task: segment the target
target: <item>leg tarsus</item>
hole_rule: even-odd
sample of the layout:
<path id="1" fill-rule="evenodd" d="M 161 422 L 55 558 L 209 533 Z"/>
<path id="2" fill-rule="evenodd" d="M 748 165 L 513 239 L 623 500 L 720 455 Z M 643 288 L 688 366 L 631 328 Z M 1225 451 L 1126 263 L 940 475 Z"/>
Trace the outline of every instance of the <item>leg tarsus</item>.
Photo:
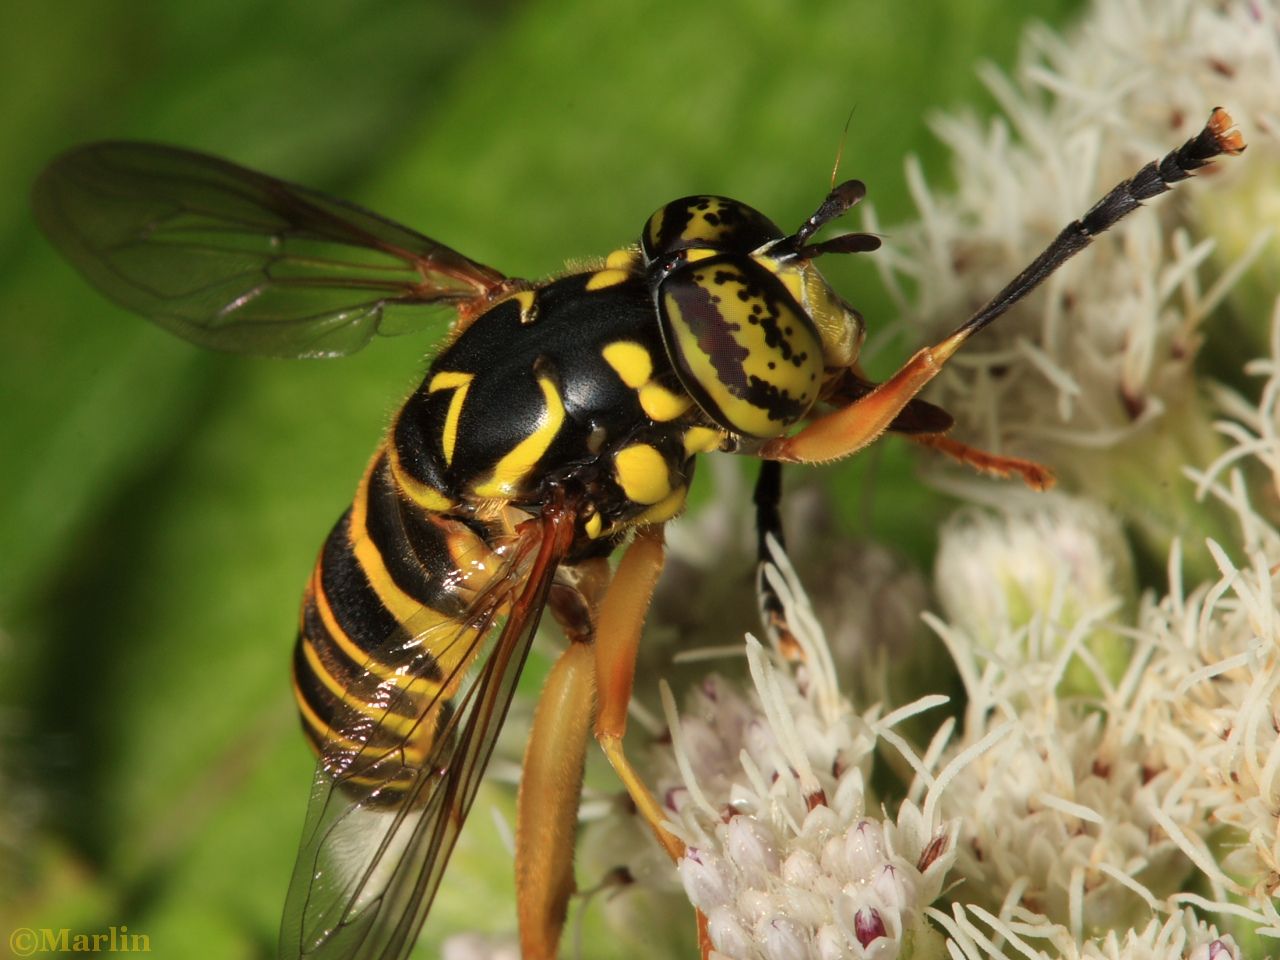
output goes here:
<path id="1" fill-rule="evenodd" d="M 626 757 L 622 744 L 627 722 L 627 710 L 633 687 L 636 657 L 643 624 L 663 562 L 662 528 L 657 526 L 642 529 L 628 547 L 600 606 L 595 645 L 599 706 L 595 727 L 595 736 L 637 808 L 674 861 L 683 855 L 684 844 L 662 827 L 665 818 L 660 807 Z"/>
<path id="2" fill-rule="evenodd" d="M 1038 491 L 1046 491 L 1055 485 L 1057 479 L 1049 468 L 1034 461 L 995 454 L 960 442 L 941 434 L 917 434 L 908 436 L 913 441 L 936 450 L 978 471 L 1003 478 L 1018 476 L 1031 488 Z"/>
<path id="3" fill-rule="evenodd" d="M 632 766 L 625 754 L 620 737 L 597 732 L 596 737 L 603 751 L 613 767 L 616 774 L 623 783 L 640 816 L 644 819 L 672 860 L 677 861 L 684 856 L 685 844 L 662 826 L 665 817 L 659 804 Z"/>

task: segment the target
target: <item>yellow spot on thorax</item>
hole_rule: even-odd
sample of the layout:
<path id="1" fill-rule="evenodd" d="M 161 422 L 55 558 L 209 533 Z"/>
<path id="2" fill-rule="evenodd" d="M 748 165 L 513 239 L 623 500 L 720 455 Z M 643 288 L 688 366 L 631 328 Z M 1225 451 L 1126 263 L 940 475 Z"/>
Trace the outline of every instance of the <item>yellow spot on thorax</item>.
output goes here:
<path id="1" fill-rule="evenodd" d="M 536 291 L 528 290 L 519 291 L 512 295 L 512 299 L 516 301 L 520 309 L 520 324 L 527 324 L 532 322 L 535 316 L 534 310 L 536 299 Z"/>
<path id="2" fill-rule="evenodd" d="M 638 247 L 633 246 L 613 251 L 606 257 L 605 267 L 609 269 L 626 271 L 630 273 L 636 272 L 641 264 L 641 255 Z"/>
<path id="3" fill-rule="evenodd" d="M 605 360 L 627 386 L 637 391 L 640 404 L 647 416 L 658 422 L 671 421 L 684 414 L 693 404 L 692 399 L 686 395 L 674 392 L 651 380 L 654 368 L 651 355 L 644 346 L 633 341 L 618 341 L 603 347 L 602 354 Z"/>
<path id="4" fill-rule="evenodd" d="M 659 422 L 665 422 L 673 420 L 684 414 L 693 404 L 693 400 L 688 395 L 675 393 L 656 383 L 649 382 L 640 387 L 638 392 L 641 407 L 652 420 Z"/>
<path id="5" fill-rule="evenodd" d="M 671 494 L 670 472 L 666 460 L 656 448 L 646 444 L 634 444 L 620 450 L 614 455 L 615 471 L 618 482 L 624 493 L 631 501 L 644 505 L 655 504 Z"/>
<path id="6" fill-rule="evenodd" d="M 659 523 L 665 522 L 676 516 L 684 508 L 688 490 L 687 486 L 681 486 L 673 490 L 670 494 L 651 506 L 635 519 L 634 524 Z"/>
<path id="7" fill-rule="evenodd" d="M 596 291 L 620 284 L 629 279 L 631 275 L 629 271 L 607 268 L 596 272 L 588 280 L 585 287 L 586 291 Z"/>
<path id="8" fill-rule="evenodd" d="M 618 341 L 603 347 L 602 356 L 627 386 L 636 389 L 648 382 L 652 374 L 653 368 L 652 360 L 646 348 L 640 344 L 632 341 Z"/>
<path id="9" fill-rule="evenodd" d="M 683 443 L 686 456 L 691 456 L 703 453 L 711 452 L 719 448 L 725 437 L 725 433 L 717 429 L 699 426 L 695 426 L 687 430 L 683 437 Z"/>

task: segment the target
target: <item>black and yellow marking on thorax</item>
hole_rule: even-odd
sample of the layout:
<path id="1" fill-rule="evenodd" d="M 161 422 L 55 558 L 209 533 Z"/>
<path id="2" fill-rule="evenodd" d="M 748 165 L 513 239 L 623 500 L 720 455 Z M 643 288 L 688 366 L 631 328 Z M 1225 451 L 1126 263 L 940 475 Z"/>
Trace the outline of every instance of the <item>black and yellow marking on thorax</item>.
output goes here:
<path id="1" fill-rule="evenodd" d="M 606 267 L 594 272 L 589 276 L 584 289 L 588 292 L 593 292 L 626 282 L 632 278 L 632 274 L 630 270 Z"/>
<path id="2" fill-rule="evenodd" d="M 712 452 L 720 448 L 728 436 L 725 431 L 717 428 L 694 425 L 685 430 L 681 437 L 684 451 L 686 457 L 692 457 L 699 454 Z"/>
<path id="3" fill-rule="evenodd" d="M 622 446 L 611 454 L 613 480 L 628 506 L 621 519 L 604 532 L 615 533 L 632 526 L 665 522 L 679 513 L 684 507 L 692 477 L 692 462 L 686 451 L 684 440 L 689 431 L 678 433 L 653 433 Z"/>
<path id="4" fill-rule="evenodd" d="M 657 422 L 667 422 L 683 416 L 693 405 L 692 399 L 685 392 L 670 389 L 654 379 L 654 362 L 648 348 L 634 341 L 616 341 L 605 346 L 601 353 L 606 362 L 627 386 L 636 390 L 641 408 L 648 417 Z"/>
<path id="5" fill-rule="evenodd" d="M 456 446 L 458 425 L 468 389 L 474 377 L 472 373 L 452 371 L 441 371 L 434 374 L 428 382 L 428 392 L 433 393 L 443 390 L 451 390 L 452 394 L 446 416 L 440 442 L 446 466 L 451 464 Z"/>
<path id="6" fill-rule="evenodd" d="M 513 294 L 511 298 L 517 303 L 520 313 L 520 323 L 526 327 L 537 320 L 537 295 L 535 290 L 523 290 Z"/>
<path id="7" fill-rule="evenodd" d="M 635 503 L 648 506 L 663 500 L 673 491 L 667 459 L 656 447 L 645 443 L 635 443 L 622 448 L 613 454 L 614 468 L 619 485 L 628 499 Z"/>
<path id="8" fill-rule="evenodd" d="M 533 429 L 496 463 L 488 477 L 473 485 L 472 492 L 476 497 L 493 498 L 513 497 L 529 485 L 534 468 L 543 457 L 565 423 L 565 408 L 559 387 L 550 375 L 538 376 L 537 382 L 544 399 L 544 411 L 537 426 Z"/>
<path id="9" fill-rule="evenodd" d="M 396 485 L 406 497 L 423 510 L 430 512 L 444 512 L 456 505 L 456 501 L 452 500 L 441 491 L 410 472 L 401 461 L 398 445 L 393 437 L 386 445 L 388 467 Z"/>
<path id="10" fill-rule="evenodd" d="M 477 318 L 435 360 L 422 385 L 406 403 L 392 432 L 399 472 L 419 482 L 416 491 L 433 490 L 454 505 L 494 501 L 536 502 L 569 466 L 610 471 L 609 452 L 646 424 L 678 422 L 694 405 L 672 369 L 657 326 L 652 295 L 637 248 L 616 251 L 596 270 L 564 277 L 536 289 L 505 298 Z M 521 304 L 520 295 L 531 294 L 534 322 L 522 322 L 530 308 Z M 601 465 L 587 467 L 597 457 Z"/>

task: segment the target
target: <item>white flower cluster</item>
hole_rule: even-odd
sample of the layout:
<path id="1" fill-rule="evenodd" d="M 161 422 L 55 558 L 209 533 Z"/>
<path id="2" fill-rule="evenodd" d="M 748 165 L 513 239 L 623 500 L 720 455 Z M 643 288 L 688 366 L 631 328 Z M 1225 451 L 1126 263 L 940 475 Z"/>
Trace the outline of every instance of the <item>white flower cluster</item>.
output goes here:
<path id="1" fill-rule="evenodd" d="M 1050 650 L 1026 651 L 1017 660 L 1050 664 L 1059 659 L 1072 676 L 1071 689 L 1096 688 L 1080 660 L 1062 659 L 1059 640 L 1076 645 L 1087 635 L 1087 651 L 1102 659 L 1105 674 L 1114 680 L 1128 659 L 1097 624 L 1098 619 L 1130 610 L 1136 599 L 1132 559 L 1120 524 L 1113 514 L 1090 502 L 1050 492 L 1024 501 L 1016 497 L 999 515 L 976 509 L 958 511 L 945 525 L 936 561 L 935 591 L 953 626 L 990 651 L 1011 636 L 1025 644 L 1050 643 Z M 1057 638 L 1055 631 L 1068 634 L 1073 626 L 1086 632 Z"/>
<path id="2" fill-rule="evenodd" d="M 1265 261 L 1279 190 L 1242 164 L 1219 164 L 1184 196 L 1131 219 L 1049 280 L 1017 318 L 1003 320 L 957 356 L 937 395 L 969 439 L 996 447 L 1012 442 L 1062 468 L 1076 497 L 1005 497 L 999 515 L 967 511 L 945 529 L 934 584 L 947 615 L 929 621 L 950 652 L 968 694 L 962 727 L 941 726 L 922 760 L 872 711 L 859 718 L 830 687 L 824 644 L 791 580 L 788 609 L 814 650 L 794 664 L 752 646 L 753 696 L 714 679 L 695 694 L 672 735 L 682 777 L 661 779 L 675 829 L 690 846 L 680 874 L 716 951 L 735 958 L 896 956 L 1086 960 L 1239 960 L 1280 933 L 1280 608 L 1274 583 L 1280 560 L 1275 501 L 1280 492 L 1280 306 L 1272 335 L 1272 358 L 1248 366 L 1269 378 L 1258 405 L 1221 389 L 1213 399 L 1232 419 L 1217 427 L 1192 367 L 1205 324 L 1252 264 Z M 1112 0 L 1098 3 L 1072 40 L 1033 30 L 1018 82 L 987 74 L 1011 124 L 944 118 L 937 127 L 956 154 L 958 193 L 940 199 L 910 170 L 922 220 L 916 228 L 895 232 L 886 275 L 913 281 L 903 311 L 936 334 L 951 329 L 1108 187 L 1195 131 L 1212 105 L 1225 104 L 1247 132 L 1250 166 L 1273 171 L 1280 156 L 1280 19 L 1273 3 Z M 916 775 L 897 820 L 869 817 L 868 771 L 876 742 L 892 744 Z M 1121 520 L 1170 560 L 1167 589 L 1138 598 Z M 1251 506 L 1246 471 L 1268 472 L 1270 498 L 1262 511 Z M 1188 589 L 1178 534 L 1193 549 L 1213 537 Z M 945 871 L 950 912 L 927 908 L 942 892 Z M 1216 913 L 1227 934 L 1199 918 Z"/>
<path id="3" fill-rule="evenodd" d="M 1081 944 L 1064 928 L 1034 917 L 1016 921 L 1004 921 L 979 908 L 965 909 L 957 905 L 950 916 L 937 911 L 929 911 L 949 933 L 948 947 L 953 960 L 1004 960 L 1014 954 L 1022 960 L 1245 960 L 1245 956 L 1230 936 L 1220 936 L 1214 927 L 1196 919 L 1190 910 L 1175 914 L 1162 923 L 1154 919 L 1140 931 L 1130 930 L 1122 935 L 1112 932 Z M 1036 949 L 1037 942 L 1047 943 L 1047 949 Z M 990 930 L 985 930 L 974 919 L 980 919 Z"/>
<path id="4" fill-rule="evenodd" d="M 1254 552 L 1238 567 L 1223 548 L 1214 545 L 1222 576 L 1183 595 L 1176 582 L 1167 596 L 1145 608 L 1136 631 L 1150 653 L 1136 693 L 1133 727 L 1170 756 L 1178 756 L 1173 794 L 1159 808 L 1161 828 L 1203 876 L 1219 908 L 1243 915 L 1280 938 L 1280 784 L 1280 600 L 1274 585 L 1280 552 Z M 1204 809 L 1209 817 L 1193 831 L 1174 821 L 1173 810 Z"/>
<path id="5" fill-rule="evenodd" d="M 1256 408 L 1235 397 L 1231 409 L 1248 415 L 1220 427 L 1236 443 L 1209 472 L 1188 471 L 1206 494 L 1228 505 L 1241 531 L 1232 545 L 1209 544 L 1220 575 L 1189 590 L 1183 586 L 1180 549 L 1171 551 L 1167 594 L 1144 597 L 1135 616 L 1111 617 L 1119 605 L 1087 577 L 1057 587 L 1057 599 L 1029 620 L 989 601 L 993 591 L 1021 599 L 1028 574 L 1014 575 L 1004 562 L 1010 542 L 1022 542 L 1026 566 L 1070 566 L 1057 555 L 1063 542 L 1077 543 L 1086 525 L 1061 507 L 1035 518 L 1019 513 L 949 527 L 940 554 L 938 582 L 964 576 L 963 566 L 991 572 L 986 591 L 953 592 L 946 611 L 951 623 L 930 617 L 960 670 L 968 698 L 963 734 L 943 758 L 989 736 L 993 729 L 1013 721 L 1018 729 L 961 769 L 941 799 L 942 815 L 964 818 L 957 850 L 955 899 L 1002 921 L 1020 912 L 1062 927 L 1077 945 L 1110 931 L 1151 930 L 1152 916 L 1184 904 L 1215 911 L 1255 937 L 1280 938 L 1280 702 L 1280 530 L 1250 505 L 1241 471 L 1223 474 L 1229 464 L 1248 469 L 1280 462 L 1276 400 L 1280 392 L 1280 320 L 1277 311 L 1275 357 L 1253 367 L 1269 377 Z M 1068 665 L 1075 660 L 1091 670 L 1096 692 L 1064 696 Z M 1128 665 L 1121 676 L 1111 676 L 1102 664 L 1115 661 L 1095 643 L 1101 635 Z M 1055 611 L 1087 611 L 1063 620 Z"/>
<path id="6" fill-rule="evenodd" d="M 930 394 L 956 417 L 959 438 L 1047 460 L 1076 488 L 1113 502 L 1159 553 L 1198 511 L 1179 494 L 1159 486 L 1189 462 L 1208 462 L 1219 448 L 1191 370 L 1208 320 L 1253 262 L 1269 280 L 1280 266 L 1272 233 L 1280 217 L 1280 193 L 1273 172 L 1280 161 L 1280 119 L 1273 91 L 1280 89 L 1280 18 L 1274 1 L 1110 0 L 1095 3 L 1075 34 L 1065 39 L 1044 28 L 1029 31 L 1016 81 L 989 69 L 984 76 L 1005 114 L 989 122 L 970 115 L 940 117 L 934 125 L 954 155 L 956 192 L 945 197 L 930 192 L 918 164 L 908 163 L 908 177 L 920 213 L 917 224 L 895 229 L 877 261 L 906 318 L 932 339 L 953 328 L 1018 271 L 1037 250 L 1109 188 L 1199 129 L 1212 106 L 1224 105 L 1246 132 L 1248 160 L 1216 164 L 1175 195 L 1124 221 L 1052 276 L 1024 303 L 964 348 Z M 1234 331 L 1234 343 L 1251 350 L 1257 332 Z"/>
<path id="7" fill-rule="evenodd" d="M 1235 445 L 1205 471 L 1187 470 L 1204 494 L 1225 503 L 1239 522 L 1238 551 L 1214 545 L 1213 554 L 1221 576 L 1180 599 L 1181 585 L 1174 579 L 1169 598 L 1148 610 L 1142 625 L 1144 633 L 1159 638 L 1161 654 L 1144 676 L 1153 706 L 1152 722 L 1170 721 L 1200 733 L 1198 776 L 1189 789 L 1205 791 L 1214 807 L 1214 820 L 1233 829 L 1235 834 L 1218 842 L 1229 848 L 1221 860 L 1221 872 L 1204 868 L 1217 890 L 1228 889 L 1252 903 L 1276 936 L 1280 936 L 1280 685 L 1280 592 L 1275 581 L 1280 573 L 1280 531 L 1275 522 L 1275 493 L 1280 487 L 1280 300 L 1272 314 L 1271 356 L 1251 363 L 1247 369 L 1266 377 L 1258 404 L 1251 406 L 1242 397 L 1220 394 L 1224 407 L 1234 419 L 1221 422 L 1219 428 Z M 1270 505 L 1270 520 L 1252 506 L 1242 471 L 1262 468 L 1270 483 L 1260 484 L 1263 501 Z M 1168 696 L 1168 684 L 1177 679 L 1176 698 Z"/>
<path id="8" fill-rule="evenodd" d="M 956 823 L 939 820 L 932 793 L 919 805 L 906 799 L 893 819 L 870 810 L 866 780 L 877 739 L 892 741 L 920 774 L 921 789 L 932 782 L 926 764 L 891 729 L 903 720 L 942 701 L 929 697 L 883 718 L 875 708 L 860 716 L 839 696 L 829 650 L 792 570 L 768 570 L 803 656 L 793 663 L 748 638 L 747 656 L 755 689 L 745 697 L 716 677 L 694 692 L 681 719 L 667 695 L 673 750 L 658 782 L 671 815 L 671 828 L 689 847 L 678 868 L 689 899 L 703 914 L 713 954 L 742 960 L 834 960 L 838 958 L 892 958 L 936 935 L 924 921 L 923 909 L 939 895 L 953 856 Z"/>
<path id="9" fill-rule="evenodd" d="M 681 716 L 663 688 L 671 742 L 657 751 L 651 783 L 687 853 L 677 867 L 685 894 L 699 912 L 707 955 L 735 960 L 948 959 L 959 960 L 1232 960 L 1280 956 L 1280 339 L 1279 260 L 1270 230 L 1280 221 L 1280 8 L 1274 0 L 1098 0 L 1072 37 L 1031 30 L 1018 80 L 986 76 L 1008 119 L 943 118 L 936 126 L 956 155 L 956 194 L 932 195 L 917 167 L 908 169 L 921 220 L 894 235 L 881 260 L 906 316 L 934 336 L 952 329 L 1107 188 L 1194 133 L 1215 104 L 1230 110 L 1250 143 L 1245 159 L 1218 164 L 1154 209 L 1129 218 L 953 359 L 932 396 L 956 416 L 961 439 L 1044 458 L 1063 474 L 1070 495 L 1038 496 L 973 480 L 942 482 L 996 510 L 966 509 L 944 528 L 933 581 L 944 615 L 927 617 L 947 654 L 908 641 L 900 609 L 915 610 L 921 592 L 891 569 L 867 585 L 833 587 L 861 672 L 876 678 L 840 683 L 829 644 L 784 556 L 769 574 L 801 651 L 747 641 L 750 688 L 713 675 L 687 693 Z M 923 712 L 944 702 L 939 696 L 855 710 L 845 691 L 887 697 L 889 686 L 869 650 L 900 649 L 935 681 L 954 668 L 966 692 L 963 714 L 926 727 Z M 1211 314 L 1231 298 L 1246 320 L 1226 349 L 1236 367 L 1265 348 L 1261 316 L 1271 311 L 1270 356 L 1244 368 L 1265 379 L 1259 401 L 1198 381 L 1193 365 Z M 1145 559 L 1167 558 L 1166 583 L 1139 596 L 1127 534 L 1136 533 Z M 608 826 L 609 857 L 617 857 L 623 833 Z M 871 783 L 893 792 L 893 816 Z M 721 623 L 713 643 L 736 642 Z"/>

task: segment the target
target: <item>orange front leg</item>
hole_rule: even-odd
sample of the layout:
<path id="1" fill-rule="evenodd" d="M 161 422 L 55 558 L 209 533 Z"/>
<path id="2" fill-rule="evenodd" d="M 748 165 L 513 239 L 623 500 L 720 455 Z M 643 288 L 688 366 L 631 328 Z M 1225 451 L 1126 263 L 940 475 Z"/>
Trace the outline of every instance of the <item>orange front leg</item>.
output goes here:
<path id="1" fill-rule="evenodd" d="M 920 350 L 892 377 L 852 403 L 814 420 L 793 436 L 774 439 L 764 444 L 759 454 L 763 459 L 787 462 L 824 462 L 842 458 L 868 445 L 885 432 L 910 401 L 931 381 L 974 330 L 965 326 L 934 346 Z"/>
<path id="2" fill-rule="evenodd" d="M 763 445 L 760 455 L 765 459 L 793 462 L 823 462 L 847 456 L 877 439 L 968 338 L 1005 313 L 1071 257 L 1083 250 L 1098 236 L 1149 199 L 1164 193 L 1221 154 L 1236 155 L 1244 149 L 1243 140 L 1226 111 L 1216 108 L 1202 132 L 1159 161 L 1148 164 L 1133 177 L 1118 184 L 1080 218 L 1067 225 L 1025 269 L 953 333 L 933 347 L 922 348 L 893 377 L 853 403 L 817 419 L 791 437 L 778 438 Z"/>

